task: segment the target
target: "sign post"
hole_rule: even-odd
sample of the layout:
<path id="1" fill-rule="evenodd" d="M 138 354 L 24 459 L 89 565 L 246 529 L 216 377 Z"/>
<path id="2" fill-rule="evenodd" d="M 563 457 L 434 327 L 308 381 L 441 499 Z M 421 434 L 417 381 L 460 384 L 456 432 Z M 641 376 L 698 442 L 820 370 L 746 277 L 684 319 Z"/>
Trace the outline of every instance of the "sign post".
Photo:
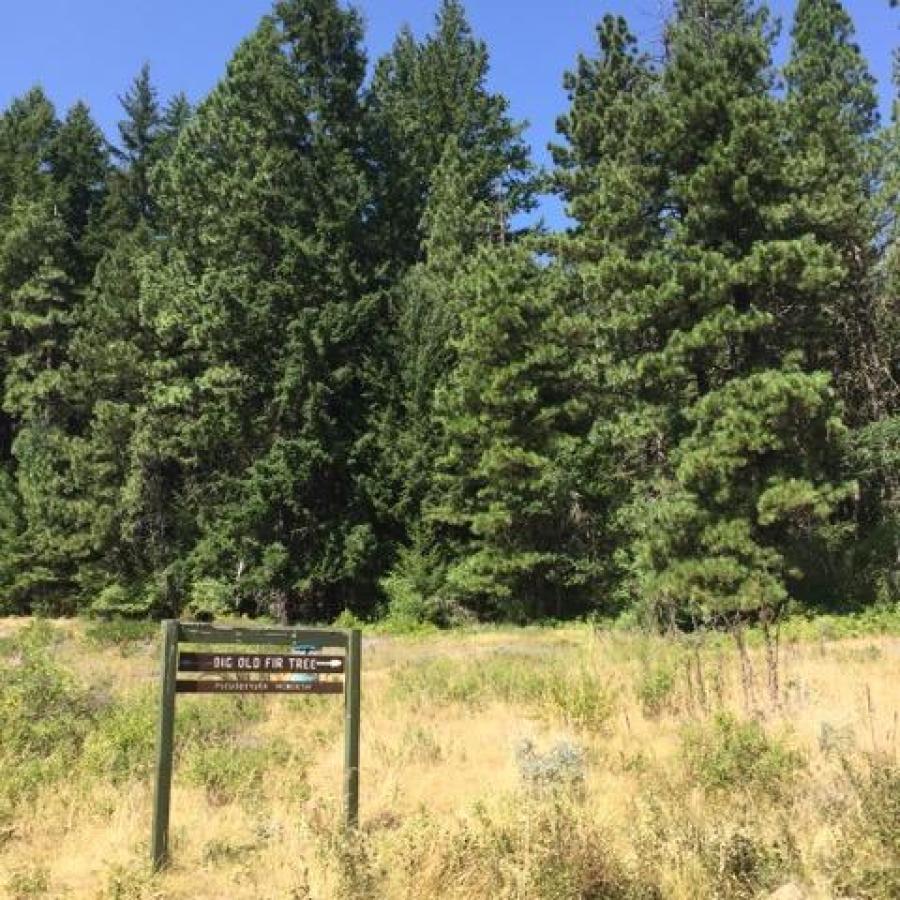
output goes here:
<path id="1" fill-rule="evenodd" d="M 160 714 L 158 731 L 152 831 L 151 859 L 154 872 L 162 869 L 169 860 L 169 827 L 171 788 L 173 768 L 176 695 L 180 693 L 209 694 L 345 694 L 343 809 L 346 827 L 355 827 L 358 822 L 359 784 L 359 751 L 361 692 L 361 634 L 360 630 L 224 627 L 167 620 L 162 623 Z M 270 653 L 222 651 L 211 652 L 179 651 L 179 645 L 183 644 L 275 646 L 291 649 L 303 644 L 302 653 Z M 344 649 L 344 655 L 327 655 L 315 652 L 327 648 Z M 200 678 L 178 679 L 179 672 L 200 673 Z M 322 679 L 343 674 L 344 681 Z"/>

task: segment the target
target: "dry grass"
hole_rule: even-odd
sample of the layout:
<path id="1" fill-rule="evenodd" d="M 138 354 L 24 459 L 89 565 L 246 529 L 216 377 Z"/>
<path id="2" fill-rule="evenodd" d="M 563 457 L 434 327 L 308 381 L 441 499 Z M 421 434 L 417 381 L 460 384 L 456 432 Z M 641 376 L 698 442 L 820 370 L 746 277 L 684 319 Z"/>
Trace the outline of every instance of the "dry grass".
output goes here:
<path id="1" fill-rule="evenodd" d="M 361 829 L 351 836 L 340 829 L 341 712 L 338 698 L 181 698 L 180 745 L 172 812 L 173 866 L 159 877 L 148 873 L 150 794 L 146 747 L 153 726 L 156 643 L 138 640 L 111 646 L 86 639 L 84 623 L 62 621 L 40 651 L 73 676 L 73 696 L 89 698 L 84 736 L 52 779 L 0 806 L 0 896 L 88 898 L 467 898 L 701 898 L 766 896 L 784 883 L 794 883 L 809 897 L 890 897 L 899 886 L 897 720 L 900 703 L 900 638 L 802 641 L 782 647 L 778 701 L 768 695 L 762 653 L 754 649 L 755 697 L 747 709 L 736 655 L 725 641 L 695 643 L 574 628 L 490 631 L 411 638 L 370 636 L 364 646 Z M 16 638 L 26 623 L 0 619 L 0 658 L 6 669 L 23 665 Z"/>

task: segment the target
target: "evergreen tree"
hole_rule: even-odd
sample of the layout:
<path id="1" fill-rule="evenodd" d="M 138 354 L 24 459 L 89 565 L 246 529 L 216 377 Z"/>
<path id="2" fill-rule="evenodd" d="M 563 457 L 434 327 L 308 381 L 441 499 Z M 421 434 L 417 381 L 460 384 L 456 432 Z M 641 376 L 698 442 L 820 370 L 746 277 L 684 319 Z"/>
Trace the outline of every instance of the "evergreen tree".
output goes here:
<path id="1" fill-rule="evenodd" d="M 683 0 L 667 33 L 668 54 L 658 87 L 636 103 L 636 118 L 652 125 L 640 134 L 639 166 L 616 178 L 585 177 L 582 183 L 601 185 L 585 203 L 586 220 L 575 251 L 585 255 L 593 244 L 599 263 L 585 265 L 582 277 L 597 297 L 601 313 L 598 345 L 606 358 L 604 378 L 618 404 L 608 437 L 616 459 L 631 480 L 630 497 L 618 514 L 627 536 L 621 557 L 629 591 L 655 615 L 690 615 L 710 620 L 781 606 L 788 596 L 788 580 L 800 573 L 810 535 L 822 534 L 847 491 L 837 476 L 840 422 L 827 375 L 807 366 L 790 315 L 831 283 L 838 264 L 836 254 L 792 225 L 780 109 L 772 94 L 771 35 L 765 12 L 745 0 Z M 634 252 L 634 234 L 645 249 L 639 259 Z M 625 187 L 636 174 L 638 187 Z"/>
<path id="2" fill-rule="evenodd" d="M 581 431 L 585 405 L 571 377 L 572 368 L 566 324 L 546 274 L 527 247 L 486 249 L 474 258 L 456 288 L 460 295 L 458 336 L 451 342 L 457 359 L 436 391 L 435 423 L 443 436 L 435 483 L 425 505 L 424 518 L 438 538 L 447 563 L 434 601 L 446 608 L 460 607 L 483 617 L 525 619 L 576 612 L 578 608 L 566 594 L 575 577 L 577 565 L 573 558 L 575 484 L 569 463 Z"/>
<path id="3" fill-rule="evenodd" d="M 551 148 L 557 168 L 553 176 L 557 191 L 565 200 L 576 225 L 556 243 L 556 254 L 572 276 L 557 283 L 571 296 L 564 302 L 571 311 L 571 339 L 576 352 L 573 373 L 583 386 L 580 394 L 590 403 L 593 424 L 570 464 L 577 474 L 578 508 L 591 542 L 585 542 L 580 562 L 586 584 L 593 585 L 597 598 L 621 600 L 618 552 L 628 546 L 631 536 L 617 515 L 632 494 L 654 477 L 667 452 L 666 428 L 670 399 L 666 385 L 645 386 L 638 398 L 633 361 L 661 342 L 650 294 L 666 276 L 659 252 L 665 230 L 666 178 L 657 142 L 665 124 L 665 109 L 658 96 L 658 75 L 622 17 L 606 16 L 597 28 L 597 56 L 579 58 L 576 70 L 565 77 L 571 108 L 557 123 L 565 143 Z"/>
<path id="4" fill-rule="evenodd" d="M 365 343 L 372 321 L 357 260 L 367 198 L 359 148 L 359 92 L 364 70 L 359 19 L 330 0 L 300 0 L 279 4 L 277 18 L 268 20 L 239 48 L 223 81 L 200 107 L 161 174 L 161 208 L 172 233 L 157 268 L 143 278 L 142 303 L 154 326 L 160 351 L 147 404 L 141 411 L 132 447 L 125 523 L 155 567 L 167 568 L 173 578 L 186 567 L 198 599 L 213 576 L 233 600 L 291 615 L 332 615 L 344 604 L 365 602 L 353 589 L 366 582 L 374 548 L 370 518 L 355 484 L 365 457 Z"/>
<path id="5" fill-rule="evenodd" d="M 408 546 L 401 550 L 399 562 L 385 582 L 394 617 L 439 619 L 443 613 L 433 597 L 441 579 L 437 571 L 438 537 L 422 518 L 422 506 L 433 486 L 436 461 L 441 454 L 443 435 L 435 416 L 435 390 L 455 365 L 456 355 L 451 343 L 459 336 L 462 302 L 458 288 L 459 276 L 478 248 L 489 245 L 493 212 L 477 199 L 470 173 L 464 165 L 457 140 L 451 136 L 432 179 L 423 224 L 426 259 L 409 270 L 394 291 L 398 325 L 395 344 L 397 386 L 393 403 L 387 405 L 381 426 L 383 447 L 377 477 L 390 486 L 387 512 L 399 522 L 399 540 L 408 540 Z"/>
<path id="6" fill-rule="evenodd" d="M 511 216 L 533 206 L 534 183 L 528 149 L 521 136 L 525 126 L 510 119 L 507 98 L 488 90 L 489 56 L 487 46 L 473 35 L 460 0 L 442 0 L 434 31 L 419 44 L 407 28 L 400 33 L 391 52 L 378 62 L 367 99 L 369 138 L 377 192 L 375 229 L 377 258 L 396 271 L 424 258 L 423 218 L 433 177 L 446 149 L 448 137 L 455 139 L 470 178 L 474 200 L 495 210 L 495 231 L 503 233 Z"/>
<path id="7" fill-rule="evenodd" d="M 798 323 L 806 332 L 811 365 L 831 370 L 856 423 L 876 416 L 885 366 L 878 353 L 878 336 L 873 331 L 873 280 L 876 227 L 872 198 L 876 175 L 873 137 L 878 119 L 874 81 L 855 41 L 852 22 L 839 0 L 801 0 L 796 7 L 791 58 L 786 69 L 788 126 L 791 140 L 791 167 L 796 193 L 791 209 L 798 221 L 794 225 L 840 252 L 845 275 L 798 314 L 804 321 Z"/>
<path id="8" fill-rule="evenodd" d="M 116 612 L 132 614 L 167 608 L 167 594 L 156 590 L 153 584 L 145 592 L 140 583 L 155 566 L 135 550 L 135 542 L 125 526 L 129 447 L 152 375 L 152 361 L 157 350 L 152 331 L 141 312 L 140 287 L 142 274 L 155 253 L 156 238 L 164 227 L 157 214 L 154 170 L 173 154 L 179 135 L 190 119 L 191 107 L 183 93 L 175 96 L 161 114 L 146 67 L 122 101 L 126 118 L 120 124 L 119 168 L 113 172 L 104 216 L 103 258 L 96 267 L 88 298 L 72 340 L 73 392 L 85 413 L 85 424 L 72 444 L 73 462 L 70 478 L 84 498 L 79 526 L 90 549 L 90 558 L 82 561 L 80 579 L 95 608 L 107 614 Z"/>
<path id="9" fill-rule="evenodd" d="M 119 99 L 124 115 L 118 126 L 119 146 L 112 149 L 120 168 L 112 184 L 110 204 L 110 215 L 123 232 L 132 228 L 142 221 L 152 221 L 155 215 L 151 183 L 151 173 L 159 158 L 160 141 L 163 137 L 163 119 L 157 91 L 152 82 L 149 65 L 145 63 L 127 91 Z"/>
<path id="10" fill-rule="evenodd" d="M 22 196 L 38 196 L 47 186 L 41 170 L 48 164 L 51 143 L 58 124 L 53 107 L 40 88 L 36 88 L 12 102 L 0 119 L 0 240 L 2 273 L 0 287 L 0 384 L 5 395 L 9 369 L 9 358 L 14 349 L 12 328 L 10 294 L 28 274 L 28 265 L 16 256 L 20 245 L 7 243 L 14 218 L 21 217 Z M 28 608 L 20 603 L 10 607 L 11 595 L 20 567 L 21 534 L 24 528 L 22 505 L 16 482 L 12 448 L 19 419 L 0 402 L 0 482 L 0 515 L 4 537 L 0 553 L 0 590 L 4 591 L 0 607 L 20 611 Z"/>
<path id="11" fill-rule="evenodd" d="M 860 541 L 852 562 L 863 589 L 880 601 L 896 602 L 900 594 L 900 442 L 900 215 L 900 50 L 895 55 L 894 75 L 895 95 L 891 123 L 881 137 L 881 167 L 878 206 L 880 214 L 879 246 L 881 250 L 877 275 L 876 296 L 871 326 L 878 338 L 879 356 L 884 365 L 878 369 L 877 392 L 872 392 L 879 403 L 867 423 L 855 431 L 853 462 L 865 488 L 860 518 Z"/>
<path id="12" fill-rule="evenodd" d="M 48 137 L 43 147 L 28 140 L 24 146 L 22 176 L 6 222 L 0 254 L 0 285 L 3 289 L 7 352 L 3 408 L 16 424 L 11 447 L 17 485 L 22 504 L 22 551 L 15 562 L 15 577 L 9 579 L 11 596 L 21 605 L 73 603 L 78 571 L 85 555 L 84 534 L 76 525 L 82 501 L 71 480 L 72 439 L 85 423 L 72 388 L 71 337 L 81 314 L 85 281 L 90 278 L 105 190 L 107 163 L 105 142 L 82 103 L 72 109 L 63 123 L 45 126 Z M 37 104 L 41 122 L 51 122 L 43 103 Z"/>
<path id="13" fill-rule="evenodd" d="M 67 268 L 76 283 L 83 285 L 89 282 L 108 239 L 103 214 L 110 173 L 109 151 L 106 141 L 99 128 L 94 122 L 86 105 L 80 102 L 73 106 L 57 130 L 49 152 L 49 162 L 57 189 L 58 211 L 66 228 L 71 249 L 71 262 Z"/>
<path id="14" fill-rule="evenodd" d="M 838 251 L 842 273 L 816 297 L 807 302 L 796 325 L 804 330 L 809 364 L 829 369 L 845 403 L 847 421 L 856 429 L 856 444 L 866 445 L 869 425 L 884 418 L 895 403 L 896 387 L 890 372 L 889 328 L 877 282 L 878 228 L 874 191 L 877 181 L 876 129 L 878 118 L 874 80 L 856 43 L 850 17 L 838 0 L 801 0 L 795 11 L 792 53 L 786 71 L 788 94 L 786 109 L 791 140 L 791 168 L 797 196 L 792 205 L 799 226 Z M 860 578 L 873 547 L 884 543 L 879 536 L 885 482 L 864 472 L 856 505 L 858 536 L 849 564 L 847 592 L 872 590 L 867 578 Z"/>

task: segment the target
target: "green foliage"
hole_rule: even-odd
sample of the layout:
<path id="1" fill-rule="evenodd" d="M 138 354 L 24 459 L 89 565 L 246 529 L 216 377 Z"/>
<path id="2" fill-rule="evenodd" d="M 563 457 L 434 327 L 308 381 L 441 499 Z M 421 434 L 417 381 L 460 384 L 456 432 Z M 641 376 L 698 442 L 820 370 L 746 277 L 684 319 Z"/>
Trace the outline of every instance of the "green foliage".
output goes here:
<path id="1" fill-rule="evenodd" d="M 430 254 L 428 234 L 435 232 L 433 187 L 436 173 L 451 147 L 460 155 L 469 184 L 467 202 L 496 209 L 490 228 L 505 232 L 507 217 L 532 207 L 535 187 L 529 150 L 522 137 L 525 126 L 510 119 L 508 99 L 488 89 L 489 55 L 485 44 L 474 36 L 460 0 L 441 0 L 433 32 L 419 43 L 407 28 L 400 32 L 391 51 L 377 62 L 367 100 L 369 143 L 374 158 L 377 210 L 375 224 L 378 251 L 387 266 L 400 270 Z"/>
<path id="2" fill-rule="evenodd" d="M 687 771 L 706 791 L 717 792 L 740 790 L 773 798 L 781 797 L 789 791 L 796 776 L 802 771 L 804 764 L 802 757 L 782 741 L 769 736 L 757 721 L 741 721 L 727 713 L 719 713 L 709 723 L 688 727 L 682 737 L 682 758 Z"/>
<path id="3" fill-rule="evenodd" d="M 7 649 L 7 653 L 14 653 L 17 659 L 8 669 L 0 687 L 0 731 L 4 735 L 0 750 L 0 804 L 15 803 L 27 798 L 40 788 L 66 775 L 94 724 L 98 711 L 94 698 L 74 682 L 72 678 L 54 662 L 48 646 L 54 641 L 54 632 L 42 622 L 22 630 Z"/>
<path id="4" fill-rule="evenodd" d="M 82 761 L 85 771 L 98 778 L 108 779 L 117 784 L 133 778 L 146 779 L 151 776 L 153 769 L 157 724 L 159 713 L 158 690 L 148 689 L 133 695 L 128 695 L 105 709 L 98 717 L 84 743 Z"/>
<path id="5" fill-rule="evenodd" d="M 98 647 L 115 647 L 124 653 L 134 650 L 140 645 L 146 645 L 157 637 L 159 632 L 159 625 L 155 622 L 137 619 L 113 617 L 108 619 L 103 618 L 87 623 L 84 630 L 84 638 L 88 643 Z"/>
<path id="6" fill-rule="evenodd" d="M 493 656 L 475 661 L 439 660 L 394 671 L 392 688 L 396 696 L 427 705 L 456 703 L 479 706 L 494 701 L 526 706 L 543 715 L 591 730 L 602 730 L 615 711 L 616 699 L 615 691 L 599 682 L 588 668 L 567 669 L 552 659 L 542 659 L 539 666 L 527 654 L 510 654 L 503 656 Z"/>
<path id="7" fill-rule="evenodd" d="M 145 617 L 151 610 L 150 598 L 144 593 L 137 592 L 134 588 L 130 588 L 117 583 L 107 585 L 101 590 L 96 599 L 91 605 L 91 613 L 106 619 L 136 618 Z"/>
<path id="8" fill-rule="evenodd" d="M 675 688 L 675 670 L 669 662 L 655 663 L 648 660 L 642 668 L 635 686 L 635 692 L 645 715 L 649 717 L 658 717 L 668 706 Z"/>
<path id="9" fill-rule="evenodd" d="M 12 101 L 0 116 L 0 612 L 126 616 L 261 614 L 284 620 L 330 621 L 343 610 L 367 618 L 383 609 L 397 632 L 487 619 L 528 620 L 624 610 L 634 621 L 692 627 L 777 618 L 789 606 L 891 605 L 898 597 L 898 423 L 900 122 L 880 126 L 875 84 L 841 0 L 798 0 L 783 72 L 772 64 L 777 32 L 766 3 L 752 0 L 684 0 L 673 5 L 661 57 L 640 43 L 622 16 L 606 15 L 596 28 L 596 51 L 579 56 L 563 83 L 568 96 L 547 181 L 567 205 L 573 226 L 558 236 L 519 228 L 540 182 L 506 97 L 489 87 L 489 54 L 457 0 L 441 0 L 432 32 L 419 39 L 405 28 L 367 81 L 362 17 L 338 0 L 281 0 L 237 49 L 220 81 L 194 111 L 182 93 L 164 101 L 144 66 L 123 93 L 116 146 L 109 145 L 82 102 L 59 115 L 39 87 Z"/>
<path id="10" fill-rule="evenodd" d="M 302 777 L 303 769 L 302 760 L 296 758 L 288 744 L 279 742 L 254 746 L 235 742 L 210 746 L 197 745 L 187 754 L 183 766 L 183 771 L 187 782 L 204 788 L 212 802 L 219 804 L 258 796 L 265 786 L 267 772 L 270 766 L 283 765 L 290 761 L 293 772 Z M 286 790 L 288 786 L 281 784 L 279 790 Z"/>

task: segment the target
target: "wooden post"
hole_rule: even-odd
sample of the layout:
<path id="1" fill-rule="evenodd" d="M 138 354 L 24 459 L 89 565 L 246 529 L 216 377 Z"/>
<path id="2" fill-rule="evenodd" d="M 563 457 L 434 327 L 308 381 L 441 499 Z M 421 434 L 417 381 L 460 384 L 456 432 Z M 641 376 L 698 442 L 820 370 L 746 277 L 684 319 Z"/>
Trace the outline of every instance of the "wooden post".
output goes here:
<path id="1" fill-rule="evenodd" d="M 345 753 L 344 776 L 344 805 L 345 823 L 348 828 L 354 828 L 358 825 L 359 809 L 360 722 L 361 694 L 361 652 L 362 648 L 361 633 L 360 629 L 353 629 L 348 633 L 345 675 Z"/>
<path id="2" fill-rule="evenodd" d="M 178 651 L 179 623 L 173 620 L 166 620 L 162 624 L 160 716 L 157 743 L 156 772 L 154 796 L 151 855 L 153 871 L 157 872 L 166 865 L 168 858 L 169 817 L 173 763 L 175 704 Z"/>

